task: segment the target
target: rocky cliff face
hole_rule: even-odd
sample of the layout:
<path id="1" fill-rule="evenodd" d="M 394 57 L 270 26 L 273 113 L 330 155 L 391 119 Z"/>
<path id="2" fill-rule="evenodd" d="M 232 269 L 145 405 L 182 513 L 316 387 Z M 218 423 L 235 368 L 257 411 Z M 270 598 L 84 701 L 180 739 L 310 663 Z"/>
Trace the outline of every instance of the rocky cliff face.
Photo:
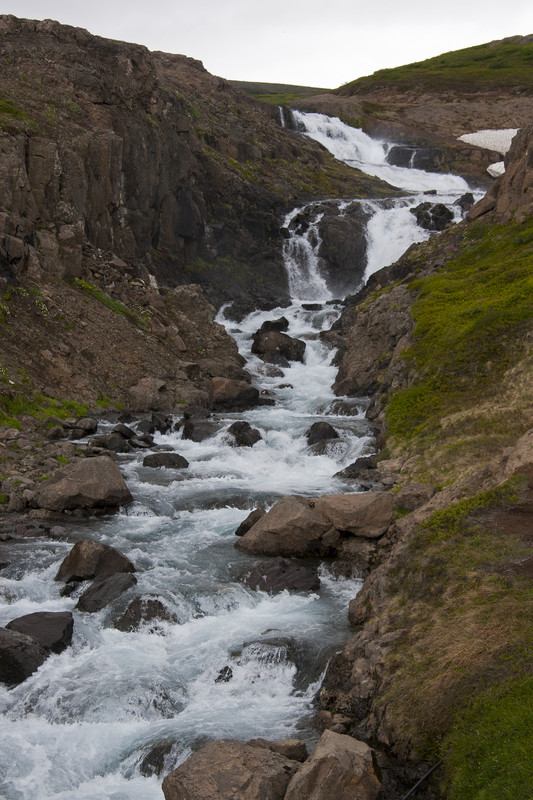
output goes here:
<path id="1" fill-rule="evenodd" d="M 137 277 L 169 287 L 197 281 L 216 304 L 228 299 L 253 296 L 259 302 L 282 302 L 289 294 L 281 259 L 280 223 L 283 212 L 305 197 L 366 193 L 377 184 L 336 163 L 321 148 L 281 129 L 277 110 L 257 102 L 207 72 L 198 61 L 181 56 L 150 52 L 144 47 L 103 39 L 52 21 L 35 22 L 2 15 L 0 19 L 0 65 L 3 95 L 0 104 L 0 200 L 3 270 L 8 278 L 39 269 L 62 278 L 80 277 L 102 255 L 112 255 L 127 263 Z"/>

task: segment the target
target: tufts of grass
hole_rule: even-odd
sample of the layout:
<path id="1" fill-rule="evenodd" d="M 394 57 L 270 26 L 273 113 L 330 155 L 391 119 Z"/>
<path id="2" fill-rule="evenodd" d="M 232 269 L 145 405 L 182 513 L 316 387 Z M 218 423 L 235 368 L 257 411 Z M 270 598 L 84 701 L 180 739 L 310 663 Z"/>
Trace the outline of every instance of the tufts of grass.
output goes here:
<path id="1" fill-rule="evenodd" d="M 414 343 L 403 355 L 420 377 L 409 387 L 392 395 L 387 410 L 387 427 L 392 436 L 405 440 L 420 434 L 435 433 L 443 416 L 471 406 L 500 390 L 502 376 L 523 351 L 524 335 L 533 321 L 533 218 L 525 222 L 496 226 L 482 223 L 468 227 L 463 248 L 456 259 L 448 263 L 446 269 L 415 282 L 412 287 L 419 292 L 411 312 L 415 321 Z"/>
<path id="2" fill-rule="evenodd" d="M 444 748 L 446 759 L 446 796 L 451 800 L 491 800 L 495 798 L 511 798 L 515 800 L 530 800 L 533 783 L 533 761 L 530 756 L 533 751 L 533 676 L 527 676 L 488 690 L 470 702 L 446 738 Z"/>
<path id="3" fill-rule="evenodd" d="M 42 423 L 49 416 L 54 416 L 60 419 L 64 419 L 71 416 L 81 417 L 87 413 L 87 406 L 74 401 L 63 401 L 38 393 L 29 396 L 27 387 L 13 386 L 7 394 L 0 394 L 0 426 L 7 426 L 20 429 L 19 416 L 29 416 Z"/>

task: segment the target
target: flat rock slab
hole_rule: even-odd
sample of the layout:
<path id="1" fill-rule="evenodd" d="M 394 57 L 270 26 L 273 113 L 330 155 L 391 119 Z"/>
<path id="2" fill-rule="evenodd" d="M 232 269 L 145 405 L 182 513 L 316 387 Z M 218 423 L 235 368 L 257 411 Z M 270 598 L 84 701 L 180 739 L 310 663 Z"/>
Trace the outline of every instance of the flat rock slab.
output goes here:
<path id="1" fill-rule="evenodd" d="M 391 523 L 395 505 L 395 496 L 388 492 L 365 492 L 360 494 L 338 494 L 324 495 L 316 501 L 315 510 L 325 516 L 338 531 L 346 532 L 367 538 L 377 538 L 385 532 Z"/>
<path id="2" fill-rule="evenodd" d="M 78 508 L 88 509 L 101 508 L 115 508 L 131 502 L 133 498 L 118 467 L 112 459 L 106 456 L 100 456 L 74 462 L 56 471 L 40 489 L 36 498 L 38 507 L 54 511 L 62 511 Z"/>
<path id="3" fill-rule="evenodd" d="M 162 787 L 166 800 L 229 800 L 283 800 L 288 783 L 299 764 L 268 749 L 245 744 L 231 740 L 222 740 L 207 744 L 164 779 Z"/>
<path id="4" fill-rule="evenodd" d="M 88 538 L 77 542 L 61 564 L 55 577 L 55 581 L 62 581 L 66 582 L 87 580 L 92 578 L 108 576 L 117 573 L 126 573 L 135 572 L 135 568 L 132 562 L 118 550 L 107 545 Z"/>
<path id="5" fill-rule="evenodd" d="M 35 612 L 12 620 L 6 625 L 6 629 L 22 633 L 35 639 L 40 646 L 49 651 L 60 653 L 71 644 L 73 631 L 73 615 L 69 612 Z"/>
<path id="6" fill-rule="evenodd" d="M 127 573 L 120 573 L 113 575 L 98 579 L 92 583 L 80 597 L 76 606 L 78 610 L 91 613 L 99 611 L 137 583 L 135 576 Z"/>
<path id="7" fill-rule="evenodd" d="M 372 751 L 368 745 L 351 737 L 326 730 L 321 737 L 313 753 L 292 778 L 287 789 L 284 800 L 377 800 L 381 785 L 374 762 Z"/>
<path id="8" fill-rule="evenodd" d="M 0 682 L 9 685 L 15 685 L 22 682 L 37 670 L 51 653 L 44 648 L 32 637 L 17 631 L 0 628 Z"/>

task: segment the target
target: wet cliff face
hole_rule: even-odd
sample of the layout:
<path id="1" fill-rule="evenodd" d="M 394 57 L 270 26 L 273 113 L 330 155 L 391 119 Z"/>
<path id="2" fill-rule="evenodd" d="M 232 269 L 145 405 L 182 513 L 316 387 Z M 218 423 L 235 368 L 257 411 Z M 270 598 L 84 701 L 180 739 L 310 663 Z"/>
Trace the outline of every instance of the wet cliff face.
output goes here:
<path id="1" fill-rule="evenodd" d="M 137 276 L 168 287 L 197 281 L 215 304 L 228 299 L 254 296 L 259 302 L 280 301 L 288 296 L 287 282 L 281 261 L 280 221 L 285 210 L 311 196 L 364 194 L 370 182 L 336 163 L 317 146 L 281 129 L 277 109 L 258 103 L 207 72 L 198 61 L 181 56 L 152 52 L 141 46 L 103 39 L 51 21 L 35 22 L 2 15 L 0 19 L 0 67 L 2 74 L 2 96 L 0 100 L 0 234 L 2 238 L 2 273 L 9 279 L 37 268 L 61 277 L 80 277 L 96 251 L 111 253 L 128 264 Z"/>

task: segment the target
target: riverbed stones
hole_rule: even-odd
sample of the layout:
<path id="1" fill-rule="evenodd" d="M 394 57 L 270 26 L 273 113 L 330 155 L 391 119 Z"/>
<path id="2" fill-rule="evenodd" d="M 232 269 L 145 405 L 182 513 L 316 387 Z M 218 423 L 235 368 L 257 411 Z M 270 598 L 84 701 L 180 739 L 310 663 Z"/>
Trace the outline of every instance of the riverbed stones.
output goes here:
<path id="1" fill-rule="evenodd" d="M 76 543 L 70 552 L 62 562 L 54 580 L 66 582 L 80 581 L 107 576 L 117 573 L 131 573 L 136 571 L 132 562 L 118 550 L 110 546 L 91 539 L 87 538 Z"/>
<path id="2" fill-rule="evenodd" d="M 232 379 L 221 377 L 215 377 L 211 379 L 210 396 L 210 407 L 215 411 L 222 411 L 235 412 L 244 411 L 254 407 L 257 403 L 259 398 L 259 390 L 246 381 Z"/>
<path id="3" fill-rule="evenodd" d="M 137 583 L 136 577 L 130 573 L 118 573 L 105 577 L 99 578 L 92 583 L 83 593 L 80 597 L 76 606 L 78 610 L 91 613 L 96 612 L 102 609 Z"/>
<path id="4" fill-rule="evenodd" d="M 22 633 L 35 639 L 39 645 L 49 652 L 60 653 L 71 644 L 73 631 L 73 617 L 71 612 L 35 612 L 12 620 L 6 625 L 6 629 Z"/>
<path id="5" fill-rule="evenodd" d="M 252 428 L 248 422 L 242 420 L 233 423 L 227 430 L 227 431 L 234 439 L 235 446 L 242 447 L 251 447 L 256 443 L 262 439 L 260 432 L 256 429 Z"/>
<path id="6" fill-rule="evenodd" d="M 162 787 L 166 800 L 248 800 L 283 800 L 287 786 L 291 777 L 298 768 L 298 763 L 268 749 L 232 740 L 221 740 L 207 744 L 164 779 Z"/>
<path id="7" fill-rule="evenodd" d="M 164 451 L 162 452 L 153 453 L 145 456 L 142 463 L 144 467 L 174 469 L 184 469 L 189 466 L 189 462 L 181 455 L 172 451 Z"/>
<path id="8" fill-rule="evenodd" d="M 50 653 L 32 637 L 17 631 L 0 628 L 0 682 L 9 685 L 15 685 L 21 683 L 38 669 Z"/>
<path id="9" fill-rule="evenodd" d="M 117 508 L 132 501 L 132 496 L 118 467 L 112 459 L 106 456 L 98 456 L 77 461 L 58 469 L 39 489 L 36 495 L 36 500 L 38 507 L 53 511 L 63 511 L 79 508 L 89 510 L 101 508 Z"/>
<path id="10" fill-rule="evenodd" d="M 313 446 L 320 442 L 339 438 L 339 434 L 331 424 L 323 421 L 314 423 L 306 430 L 305 434 L 308 446 Z"/>
<path id="11" fill-rule="evenodd" d="M 158 632 L 160 629 L 159 622 L 172 622 L 177 623 L 178 619 L 168 608 L 163 599 L 155 595 L 139 595 L 131 601 L 124 612 L 115 622 L 115 626 L 118 630 L 129 632 L 138 630 L 142 627 L 146 627 L 151 632 Z"/>
<path id="12" fill-rule="evenodd" d="M 351 737 L 326 730 L 322 735 L 314 751 L 291 779 L 283 800 L 360 800 L 377 800 L 381 785 L 379 770 L 375 764 L 371 748 L 366 744 Z"/>

